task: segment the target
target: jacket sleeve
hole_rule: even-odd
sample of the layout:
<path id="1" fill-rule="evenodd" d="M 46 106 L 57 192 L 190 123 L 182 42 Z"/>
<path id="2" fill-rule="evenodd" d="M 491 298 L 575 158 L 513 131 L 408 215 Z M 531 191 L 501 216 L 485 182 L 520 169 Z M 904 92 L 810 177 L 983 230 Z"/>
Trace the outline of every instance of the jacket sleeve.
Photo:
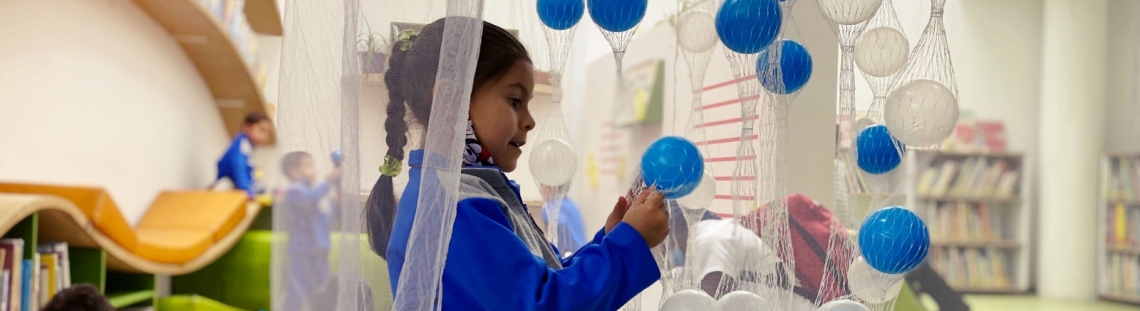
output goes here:
<path id="1" fill-rule="evenodd" d="M 240 189 L 246 191 L 250 198 L 254 198 L 254 191 L 252 183 L 251 170 L 248 164 L 248 158 L 243 156 L 233 156 L 228 158 L 228 163 L 225 163 L 230 167 L 230 171 L 233 175 L 231 178 L 236 189 Z"/>
<path id="2" fill-rule="evenodd" d="M 518 238 L 497 201 L 472 197 L 459 202 L 444 280 L 444 306 L 462 307 L 466 309 L 499 310 L 616 310 L 661 277 L 645 240 L 632 227 L 624 223 L 619 225 L 608 235 L 602 234 L 599 243 L 584 247 L 559 270 L 548 268 L 544 260 L 532 254 L 522 240 Z"/>

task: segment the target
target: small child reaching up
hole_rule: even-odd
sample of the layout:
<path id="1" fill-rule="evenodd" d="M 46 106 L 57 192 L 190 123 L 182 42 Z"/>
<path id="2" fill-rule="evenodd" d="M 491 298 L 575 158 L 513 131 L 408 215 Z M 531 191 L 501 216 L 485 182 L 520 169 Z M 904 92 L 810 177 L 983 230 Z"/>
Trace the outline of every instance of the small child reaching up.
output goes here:
<path id="1" fill-rule="evenodd" d="M 287 252 L 290 257 L 288 271 L 285 275 L 287 290 L 286 307 L 299 309 L 307 303 L 314 289 L 322 288 L 329 278 L 329 268 L 328 259 L 330 244 L 330 224 L 336 214 L 335 210 L 327 208 L 330 204 L 327 199 L 332 184 L 340 179 L 340 168 L 335 169 L 325 181 L 317 181 L 317 175 L 312 156 L 308 152 L 296 151 L 285 155 L 282 161 L 282 168 L 290 183 L 285 192 L 284 198 L 280 200 L 280 205 L 285 211 L 288 237 Z"/>

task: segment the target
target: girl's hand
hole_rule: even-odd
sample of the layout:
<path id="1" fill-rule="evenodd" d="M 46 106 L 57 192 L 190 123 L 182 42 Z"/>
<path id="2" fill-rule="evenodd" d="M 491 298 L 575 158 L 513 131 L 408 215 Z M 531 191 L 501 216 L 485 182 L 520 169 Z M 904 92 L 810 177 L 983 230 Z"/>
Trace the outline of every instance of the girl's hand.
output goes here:
<path id="1" fill-rule="evenodd" d="M 650 248 L 654 247 L 663 242 L 669 232 L 669 218 L 668 211 L 663 207 L 664 196 L 653 187 L 642 192 L 638 196 L 628 209 L 622 220 L 636 229 L 642 236 Z"/>
<path id="2" fill-rule="evenodd" d="M 625 197 L 619 197 L 613 209 L 606 222 L 605 229 L 605 233 L 607 234 L 613 230 L 623 219 L 625 215 L 628 210 L 629 206 L 628 202 Z"/>

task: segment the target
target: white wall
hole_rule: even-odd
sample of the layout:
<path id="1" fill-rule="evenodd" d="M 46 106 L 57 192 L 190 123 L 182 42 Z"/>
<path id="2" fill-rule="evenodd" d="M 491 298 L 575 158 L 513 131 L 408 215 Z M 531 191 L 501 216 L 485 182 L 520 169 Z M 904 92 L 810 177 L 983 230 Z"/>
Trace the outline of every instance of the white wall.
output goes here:
<path id="1" fill-rule="evenodd" d="M 130 223 L 136 223 L 158 192 L 165 189 L 203 188 L 214 178 L 214 162 L 228 144 L 229 139 L 209 91 L 192 64 L 166 31 L 127 0 L 89 1 L 85 0 L 0 1 L 0 72 L 0 180 L 102 186 L 109 191 Z"/>

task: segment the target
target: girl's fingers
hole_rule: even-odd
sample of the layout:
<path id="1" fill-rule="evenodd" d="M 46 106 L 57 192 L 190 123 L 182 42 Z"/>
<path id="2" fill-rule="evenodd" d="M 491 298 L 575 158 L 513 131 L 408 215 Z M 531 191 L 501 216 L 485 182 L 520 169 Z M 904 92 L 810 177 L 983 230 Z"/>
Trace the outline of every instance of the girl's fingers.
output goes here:
<path id="1" fill-rule="evenodd" d="M 641 192 L 637 197 L 635 201 L 636 206 L 637 205 L 644 204 L 649 196 L 650 192 L 654 192 L 651 188 L 650 190 L 646 190 Z"/>

